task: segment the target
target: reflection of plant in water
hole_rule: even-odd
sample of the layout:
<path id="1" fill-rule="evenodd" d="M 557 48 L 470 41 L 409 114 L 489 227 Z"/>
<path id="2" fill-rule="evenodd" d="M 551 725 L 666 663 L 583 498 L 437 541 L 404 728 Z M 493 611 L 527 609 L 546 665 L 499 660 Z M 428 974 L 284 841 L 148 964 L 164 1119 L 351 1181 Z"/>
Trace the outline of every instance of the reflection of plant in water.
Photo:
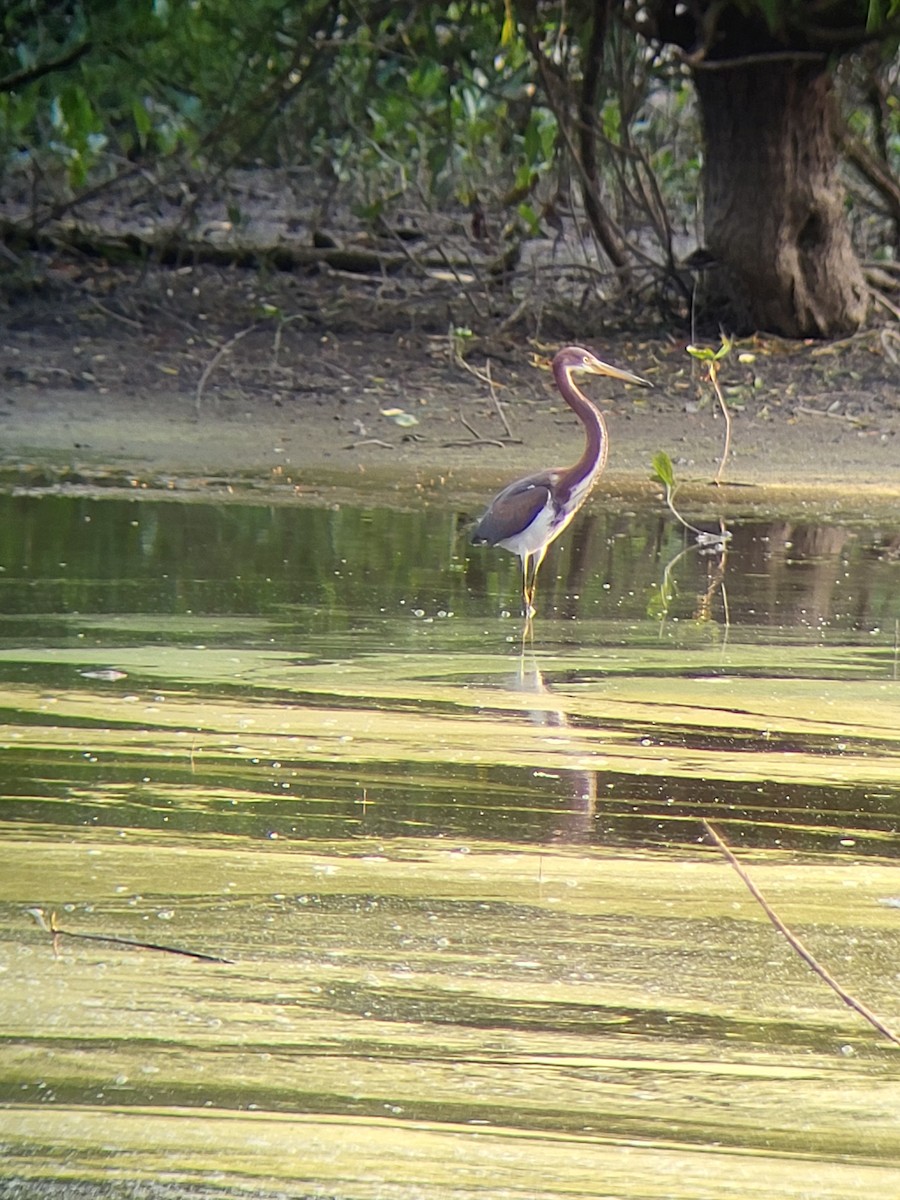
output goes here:
<path id="1" fill-rule="evenodd" d="M 653 590 L 647 606 L 647 617 L 664 622 L 678 593 L 675 568 L 684 557 L 695 550 L 702 556 L 716 559 L 710 572 L 707 586 L 698 596 L 692 619 L 699 623 L 707 623 L 713 619 L 712 606 L 716 592 L 721 592 L 723 611 L 723 622 L 726 632 L 730 625 L 730 616 L 725 581 L 725 574 L 727 562 L 727 540 L 719 539 L 706 545 L 696 542 L 684 547 L 666 562 L 660 582 Z"/>
<path id="2" fill-rule="evenodd" d="M 687 554 L 692 547 L 686 547 L 681 550 L 665 564 L 662 578 L 657 586 L 652 590 L 647 609 L 648 617 L 663 622 L 668 615 L 671 604 L 677 593 L 677 588 L 673 573 L 674 568 L 678 561 Z"/>
<path id="3" fill-rule="evenodd" d="M 701 549 L 700 553 L 713 554 L 717 555 L 715 565 L 710 574 L 706 591 L 700 594 L 694 615 L 694 619 L 699 622 L 709 622 L 712 618 L 712 600 L 717 590 L 721 593 L 723 611 L 724 625 L 726 632 L 730 626 L 730 617 L 727 593 L 725 585 L 725 574 L 728 552 L 727 543 L 722 542 L 716 548 L 705 551 Z"/>
<path id="4" fill-rule="evenodd" d="M 666 451 L 658 451 L 652 462 L 654 478 L 663 484 L 667 507 L 683 527 L 695 536 L 693 544 L 685 547 L 666 563 L 661 580 L 648 605 L 648 615 L 664 622 L 677 591 L 673 574 L 675 566 L 690 550 L 697 549 L 703 555 L 716 556 L 716 563 L 707 588 L 699 597 L 694 619 L 702 623 L 711 619 L 712 601 L 717 590 L 721 590 L 726 630 L 730 622 L 724 579 L 727 557 L 727 545 L 732 535 L 725 527 L 724 520 L 719 518 L 719 531 L 702 530 L 685 519 L 675 506 L 674 497 L 677 487 L 673 465 Z"/>

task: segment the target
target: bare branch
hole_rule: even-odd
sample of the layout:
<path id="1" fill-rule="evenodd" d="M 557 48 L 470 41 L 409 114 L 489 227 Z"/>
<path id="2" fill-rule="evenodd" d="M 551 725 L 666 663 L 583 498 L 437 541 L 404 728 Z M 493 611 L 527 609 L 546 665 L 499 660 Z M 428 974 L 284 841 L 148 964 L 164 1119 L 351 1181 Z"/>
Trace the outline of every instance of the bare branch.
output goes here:
<path id="1" fill-rule="evenodd" d="M 254 324 L 241 330 L 224 343 L 220 347 L 203 371 L 197 385 L 195 397 L 195 406 L 199 415 L 204 390 L 209 377 L 226 354 L 231 351 L 236 344 L 256 328 L 256 322 Z"/>
<path id="2" fill-rule="evenodd" d="M 900 1046 L 900 1038 L 874 1013 L 844 989 L 832 975 L 822 966 L 794 933 L 787 927 L 768 902 L 722 836 L 707 820 L 703 819 L 702 824 L 706 832 L 734 869 L 775 928 L 807 964 L 838 996 L 846 1005 L 854 1010 L 895 1045 Z"/>

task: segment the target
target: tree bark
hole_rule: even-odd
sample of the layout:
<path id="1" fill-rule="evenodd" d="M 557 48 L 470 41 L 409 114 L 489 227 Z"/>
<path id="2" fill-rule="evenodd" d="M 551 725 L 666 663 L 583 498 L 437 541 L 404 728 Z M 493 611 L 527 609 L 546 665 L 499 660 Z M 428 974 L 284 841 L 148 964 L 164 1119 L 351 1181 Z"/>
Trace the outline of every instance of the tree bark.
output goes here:
<path id="1" fill-rule="evenodd" d="M 831 76 L 823 63 L 786 59 L 782 61 L 697 64 L 693 75 L 700 103 L 706 150 L 704 167 L 705 245 L 717 264 L 704 277 L 700 292 L 701 313 L 739 332 L 766 330 L 792 337 L 835 337 L 858 330 L 866 318 L 868 299 L 861 268 L 852 246 L 844 211 L 836 144 L 832 128 Z"/>

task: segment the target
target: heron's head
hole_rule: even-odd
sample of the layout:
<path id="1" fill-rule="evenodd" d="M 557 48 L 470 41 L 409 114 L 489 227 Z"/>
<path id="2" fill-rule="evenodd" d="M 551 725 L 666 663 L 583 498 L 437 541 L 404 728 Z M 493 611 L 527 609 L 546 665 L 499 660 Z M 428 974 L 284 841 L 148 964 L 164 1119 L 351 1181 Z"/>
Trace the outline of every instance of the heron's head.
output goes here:
<path id="1" fill-rule="evenodd" d="M 559 351 L 555 360 L 566 372 L 591 374 L 608 376 L 624 382 L 644 387 L 653 387 L 650 382 L 630 372 L 618 368 L 604 362 L 587 349 L 577 346 L 571 346 Z"/>

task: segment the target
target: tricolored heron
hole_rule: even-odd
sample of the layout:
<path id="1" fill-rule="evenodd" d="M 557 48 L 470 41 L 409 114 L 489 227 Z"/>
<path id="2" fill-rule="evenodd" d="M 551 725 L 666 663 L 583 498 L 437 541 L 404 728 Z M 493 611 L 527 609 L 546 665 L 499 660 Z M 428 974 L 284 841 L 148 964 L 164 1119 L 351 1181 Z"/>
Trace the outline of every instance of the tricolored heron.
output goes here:
<path id="1" fill-rule="evenodd" d="M 510 484 L 496 496 L 472 532 L 471 543 L 499 546 L 518 555 L 522 559 L 525 613 L 527 618 L 532 617 L 537 574 L 551 542 L 563 532 L 585 501 L 605 465 L 608 452 L 607 428 L 602 414 L 574 383 L 574 374 L 603 375 L 644 387 L 652 386 L 649 382 L 631 373 L 606 364 L 582 347 L 570 346 L 559 351 L 553 359 L 552 369 L 556 385 L 566 402 L 583 424 L 586 438 L 585 450 L 579 460 L 571 467 L 544 470 Z"/>

